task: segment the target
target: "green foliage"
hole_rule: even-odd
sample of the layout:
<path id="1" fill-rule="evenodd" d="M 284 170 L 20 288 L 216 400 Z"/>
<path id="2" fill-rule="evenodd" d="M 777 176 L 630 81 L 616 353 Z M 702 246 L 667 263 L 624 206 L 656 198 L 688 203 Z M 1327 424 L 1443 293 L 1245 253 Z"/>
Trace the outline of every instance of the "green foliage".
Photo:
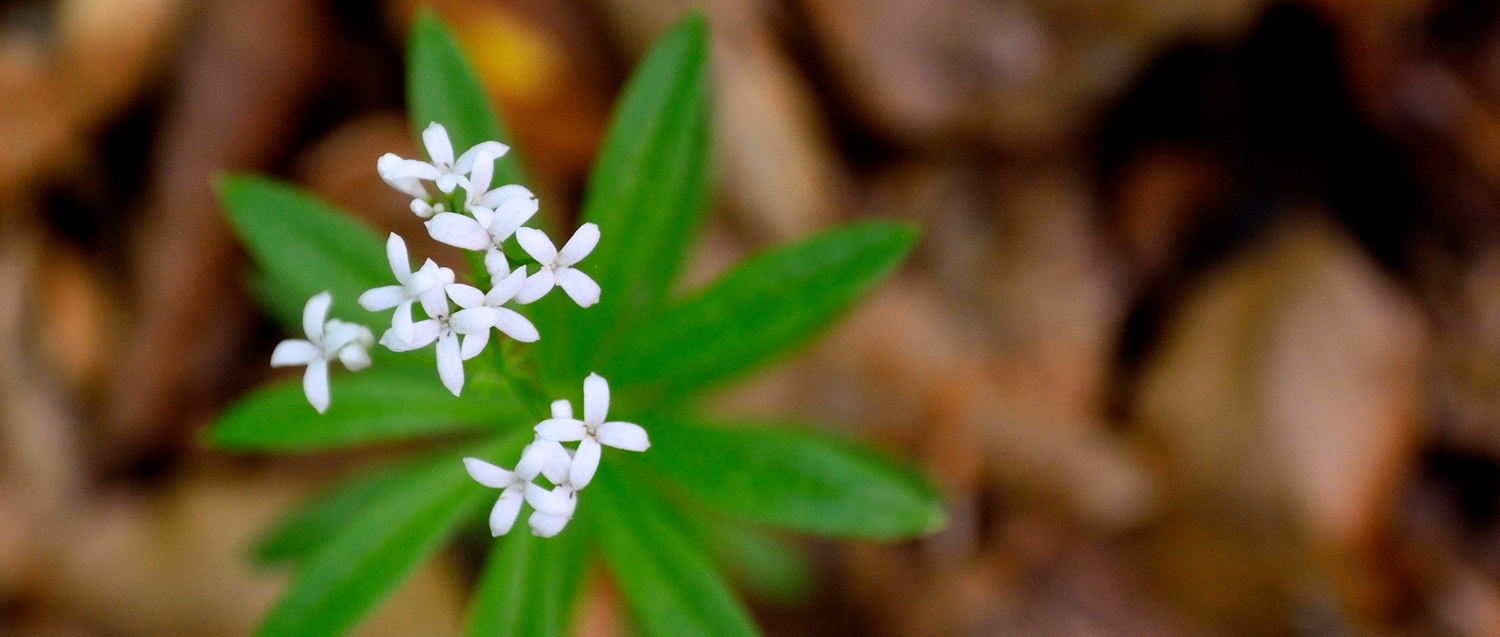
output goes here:
<path id="1" fill-rule="evenodd" d="M 271 178 L 249 175 L 229 175 L 218 179 L 216 186 L 231 225 L 263 272 L 275 282 L 262 287 L 288 300 L 283 305 L 296 304 L 296 320 L 300 322 L 301 308 L 308 298 L 325 290 L 330 291 L 334 300 L 329 316 L 366 323 L 373 317 L 357 305 L 357 299 L 367 289 L 393 283 L 384 248 L 385 239 L 360 221 L 310 196 L 297 187 Z"/>
<path id="2" fill-rule="evenodd" d="M 716 381 L 728 378 L 803 342 L 865 294 L 902 262 L 914 244 L 917 232 L 907 224 L 871 220 L 835 228 L 789 245 L 766 250 L 738 265 L 702 291 L 677 304 L 641 328 L 606 368 L 609 379 L 620 386 L 650 385 L 677 399 Z"/>
<path id="3" fill-rule="evenodd" d="M 257 631 L 256 637 L 320 637 L 342 634 L 351 628 L 441 546 L 462 519 L 480 510 L 480 505 L 494 494 L 469 478 L 457 454 L 434 460 L 408 473 L 378 501 L 361 510 L 323 544 L 306 557 L 283 594 Z M 498 458 L 518 452 L 523 440 L 513 437 L 472 450 L 477 457 Z"/>
<path id="4" fill-rule="evenodd" d="M 767 425 L 720 427 L 657 421 L 652 422 L 652 449 L 632 459 L 665 476 L 703 506 L 734 518 L 822 535 L 874 539 L 896 539 L 922 535 L 940 528 L 946 519 L 936 493 L 920 476 L 900 463 L 854 443 L 802 428 Z"/>
<path id="5" fill-rule="evenodd" d="M 804 343 L 887 277 L 908 254 L 918 233 L 907 224 L 878 221 L 851 224 L 755 255 L 700 291 L 673 300 L 679 271 L 701 221 L 711 176 L 708 38 L 702 14 L 692 13 L 659 40 L 627 84 L 586 190 L 582 220 L 599 224 L 602 235 L 596 250 L 580 265 L 604 290 L 599 305 L 580 310 L 560 291 L 525 309 L 544 337 L 531 347 L 503 340 L 467 363 L 470 383 L 460 399 L 441 387 L 428 352 L 376 353 L 373 369 L 332 377 L 329 413 L 316 415 L 294 379 L 254 392 L 226 411 L 203 435 L 217 448 L 248 452 L 305 452 L 444 435 L 482 438 L 468 453 L 509 467 L 551 398 L 573 397 L 586 373 L 599 370 L 628 398 L 613 405 L 611 416 L 644 424 L 654 444 L 641 455 L 609 449 L 572 522 L 559 536 L 544 540 L 527 535 L 524 511 L 510 535 L 495 540 L 479 578 L 467 629 L 470 636 L 564 636 L 592 554 L 600 554 L 643 631 L 654 637 L 758 635 L 727 580 L 731 578 L 773 600 L 792 600 L 806 593 L 812 570 L 793 544 L 754 525 L 843 537 L 894 539 L 927 534 L 943 523 L 937 492 L 911 469 L 857 444 L 802 428 L 758 425 L 734 428 L 668 420 L 651 413 L 677 413 L 690 395 L 752 370 Z M 375 469 L 334 487 L 279 521 L 251 551 L 256 562 L 294 566 L 292 581 L 256 635 L 333 637 L 350 631 L 467 520 L 477 519 L 499 494 L 470 480 L 455 452 Z M 256 263 L 250 286 L 272 315 L 299 333 L 302 303 L 324 289 L 335 296 L 331 315 L 369 325 L 384 321 L 355 304 L 365 290 L 394 283 L 384 252 L 384 238 L 351 217 L 287 185 L 262 177 L 229 176 L 217 183 L 229 220 Z M 423 10 L 411 29 L 407 96 L 415 135 L 435 121 L 444 125 L 458 153 L 483 140 L 508 141 L 456 39 L 434 14 Z M 497 184 L 523 181 L 514 151 L 496 165 Z"/>
<path id="6" fill-rule="evenodd" d="M 586 527 L 576 521 L 555 538 L 543 539 L 531 536 L 518 521 L 518 528 L 511 533 L 495 540 L 474 597 L 466 633 L 467 637 L 566 637 L 569 620 L 583 578 L 587 544 Z"/>
<path id="7" fill-rule="evenodd" d="M 252 549 L 251 556 L 256 563 L 267 566 L 300 561 L 312 554 L 343 529 L 362 511 L 390 498 L 392 493 L 400 489 L 415 464 L 409 462 L 383 467 L 348 479 L 303 504 L 277 521 L 273 527 L 263 534 Z"/>
<path id="8" fill-rule="evenodd" d="M 257 390 L 231 407 L 206 432 L 208 442 L 225 450 L 297 452 L 328 450 L 358 445 L 450 433 L 525 429 L 529 413 L 514 396 L 470 391 L 456 398 L 441 385 L 431 368 L 379 365 L 358 373 L 345 373 L 331 378 L 331 391 L 334 399 L 326 414 L 318 414 L 304 398 L 300 378 Z"/>
<path id="9" fill-rule="evenodd" d="M 652 47 L 625 88 L 594 167 L 583 207 L 583 220 L 598 224 L 602 235 L 597 248 L 579 267 L 597 281 L 603 290 L 599 304 L 582 313 L 560 294 L 538 302 L 548 337 L 541 342 L 539 359 L 549 379 L 568 386 L 597 368 L 604 356 L 665 300 L 701 219 L 710 180 L 709 151 L 710 127 L 707 31 L 702 14 L 694 12 L 677 24 Z"/>
<path id="10" fill-rule="evenodd" d="M 668 502 L 647 489 L 639 478 L 615 464 L 602 463 L 595 481 L 591 486 L 597 511 L 597 534 L 611 574 L 640 623 L 650 635 L 681 637 L 724 637 L 760 635 L 744 608 L 740 605 L 700 543 L 684 529 L 686 525 Z"/>

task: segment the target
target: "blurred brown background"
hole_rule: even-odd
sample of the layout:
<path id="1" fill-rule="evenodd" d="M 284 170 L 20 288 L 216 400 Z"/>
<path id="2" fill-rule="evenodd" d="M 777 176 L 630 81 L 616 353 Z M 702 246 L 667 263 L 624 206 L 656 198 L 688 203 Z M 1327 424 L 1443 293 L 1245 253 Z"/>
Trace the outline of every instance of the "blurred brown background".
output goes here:
<path id="1" fill-rule="evenodd" d="M 709 0 L 717 92 L 719 195 L 690 283 L 701 282 L 745 252 L 851 218 L 878 216 L 919 220 L 926 231 L 914 263 L 810 352 L 715 400 L 724 413 L 811 415 L 916 459 L 945 487 L 953 524 L 936 536 L 902 545 L 803 543 L 818 572 L 816 592 L 801 601 L 751 600 L 768 634 L 889 636 L 1500 635 L 1500 4 L 1484 0 Z M 0 635 L 64 637 L 245 636 L 274 597 L 285 574 L 252 570 L 242 557 L 254 533 L 304 493 L 400 449 L 292 458 L 234 458 L 203 449 L 194 433 L 239 393 L 273 377 L 266 361 L 279 332 L 242 289 L 247 260 L 221 219 L 209 182 L 219 170 L 259 170 L 291 179 L 412 241 L 426 234 L 373 168 L 379 153 L 416 154 L 402 113 L 402 37 L 416 3 L 330 0 L 25 0 L 0 3 Z M 689 3 L 672 0 L 445 0 L 432 3 L 454 25 L 530 165 L 547 214 L 571 217 L 616 92 L 637 56 Z M 422 571 L 359 635 L 457 635 L 477 556 L 457 549 Z M 580 635 L 626 635 L 610 585 L 597 577 L 581 608 Z"/>

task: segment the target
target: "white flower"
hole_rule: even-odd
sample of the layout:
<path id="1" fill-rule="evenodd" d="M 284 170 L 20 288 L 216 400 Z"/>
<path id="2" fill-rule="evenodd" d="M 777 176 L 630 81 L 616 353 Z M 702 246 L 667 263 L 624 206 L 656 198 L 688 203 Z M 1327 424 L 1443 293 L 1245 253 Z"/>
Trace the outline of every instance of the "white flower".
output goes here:
<path id="1" fill-rule="evenodd" d="M 434 121 L 423 133 L 423 141 L 432 163 L 403 159 L 393 154 L 386 154 L 377 161 L 377 169 L 386 182 L 397 189 L 414 197 L 411 207 L 413 212 L 424 218 L 429 217 L 435 212 L 442 212 L 442 205 L 433 206 L 431 196 L 421 182 L 434 181 L 442 193 L 451 193 L 472 169 L 476 158 L 480 152 L 488 153 L 492 160 L 501 157 L 508 151 L 508 147 L 495 141 L 482 142 L 469 149 L 455 161 L 451 143 L 444 127 Z"/>
<path id="2" fill-rule="evenodd" d="M 525 283 L 526 274 L 524 269 L 518 269 L 507 277 L 496 283 L 488 294 L 481 293 L 477 288 L 463 284 L 450 284 L 446 286 L 449 297 L 463 309 L 455 313 L 451 320 L 456 331 L 466 335 L 462 345 L 463 359 L 469 359 L 479 354 L 489 342 L 489 328 L 494 327 L 519 342 L 534 342 L 540 338 L 533 324 L 521 314 L 501 306 L 513 297 Z"/>
<path id="3" fill-rule="evenodd" d="M 289 339 L 277 344 L 270 363 L 274 367 L 306 364 L 303 385 L 305 396 L 320 414 L 326 412 L 330 399 L 328 381 L 328 362 L 336 358 L 352 371 L 362 370 L 371 364 L 367 350 L 373 343 L 373 334 L 364 326 L 335 319 L 324 321 L 331 302 L 331 294 L 325 291 L 310 298 L 304 308 L 303 327 L 308 340 Z"/>
<path id="4" fill-rule="evenodd" d="M 556 285 L 560 285 L 568 295 L 581 307 L 588 307 L 598 302 L 600 295 L 599 285 L 585 274 L 572 266 L 591 253 L 597 244 L 600 236 L 598 225 L 586 222 L 573 236 L 559 252 L 542 231 L 530 228 L 520 228 L 515 231 L 517 241 L 525 251 L 538 261 L 540 269 L 528 279 L 527 284 L 516 297 L 517 302 L 524 304 L 533 302 L 546 294 Z"/>
<path id="5" fill-rule="evenodd" d="M 463 459 L 467 471 L 471 477 L 484 486 L 503 489 L 489 517 L 490 530 L 495 537 L 507 534 L 512 527 L 518 514 L 528 488 L 539 473 L 548 476 L 549 480 L 565 478 L 568 464 L 568 456 L 561 446 L 554 442 L 539 440 L 526 447 L 514 471 L 509 471 L 477 458 L 467 457 Z"/>
<path id="6" fill-rule="evenodd" d="M 448 312 L 445 298 L 440 311 L 431 318 L 411 324 L 411 339 L 401 339 L 394 326 L 383 334 L 379 342 L 394 352 L 404 352 L 422 348 L 436 341 L 436 362 L 441 382 L 456 396 L 460 395 L 465 382 L 463 361 L 478 355 L 488 338 L 488 324 L 478 328 L 477 333 L 483 337 L 476 349 L 461 348 L 459 335 L 467 335 L 465 341 L 476 338 L 468 325 L 456 324 Z"/>
<path id="7" fill-rule="evenodd" d="M 419 301 L 430 317 L 448 313 L 444 287 L 455 280 L 452 270 L 438 266 L 429 258 L 416 273 L 410 270 L 406 247 L 401 237 L 392 232 L 387 243 L 387 254 L 390 265 L 399 285 L 378 287 L 367 291 L 359 298 L 360 305 L 371 312 L 397 308 L 392 317 L 392 328 L 398 341 L 413 341 L 413 324 L 411 316 L 412 301 Z"/>
<path id="8" fill-rule="evenodd" d="M 577 501 L 576 488 L 565 483 L 548 490 L 532 482 L 525 487 L 525 499 L 535 510 L 528 522 L 533 535 L 541 537 L 552 537 L 558 534 L 571 519 L 576 509 Z"/>
<path id="9" fill-rule="evenodd" d="M 605 422 L 610 399 L 607 381 L 597 374 L 591 374 L 584 380 L 584 419 L 580 421 L 572 418 L 572 406 L 565 401 L 553 402 L 553 417 L 538 424 L 535 429 L 539 438 L 561 442 L 580 441 L 569 472 L 569 482 L 576 489 L 582 489 L 588 485 L 597 469 L 603 445 L 634 451 L 645 451 L 650 445 L 647 433 L 638 425 L 626 422 Z"/>
<path id="10" fill-rule="evenodd" d="M 434 240 L 460 248 L 486 251 L 485 266 L 493 279 L 509 274 L 509 267 L 503 252 L 503 243 L 538 211 L 539 204 L 530 191 L 520 185 L 508 185 L 489 191 L 477 199 L 479 203 L 468 208 L 473 217 L 451 212 L 439 213 L 425 223 Z M 479 172 L 480 161 L 474 171 Z"/>

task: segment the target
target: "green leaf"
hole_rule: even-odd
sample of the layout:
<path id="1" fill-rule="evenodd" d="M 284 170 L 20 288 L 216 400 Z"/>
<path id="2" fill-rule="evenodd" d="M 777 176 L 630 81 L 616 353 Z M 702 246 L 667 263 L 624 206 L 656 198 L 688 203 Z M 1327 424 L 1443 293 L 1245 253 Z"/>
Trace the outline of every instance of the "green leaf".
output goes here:
<path id="1" fill-rule="evenodd" d="M 728 637 L 760 635 L 758 630 L 717 570 L 670 504 L 655 494 L 636 476 L 618 463 L 602 463 L 586 501 L 596 509 L 596 529 L 610 572 L 646 634 L 656 637 Z"/>
<path id="2" fill-rule="evenodd" d="M 398 485 L 388 490 L 384 499 L 362 510 L 305 560 L 255 634 L 259 637 L 330 637 L 343 634 L 376 607 L 440 547 L 466 515 L 477 514 L 485 502 L 495 497 L 495 492 L 478 485 L 467 475 L 458 455 L 450 455 L 405 474 Z M 510 436 L 474 449 L 474 455 L 500 461 L 518 453 L 524 438 Z"/>
<path id="3" fill-rule="evenodd" d="M 389 499 L 391 493 L 403 485 L 406 477 L 413 469 L 414 463 L 402 463 L 397 465 L 381 467 L 345 480 L 312 499 L 299 505 L 297 509 L 279 519 L 255 544 L 251 552 L 252 559 L 261 566 L 300 561 L 315 552 L 344 528 L 363 511 Z"/>
<path id="4" fill-rule="evenodd" d="M 783 604 L 791 604 L 807 598 L 812 592 L 815 577 L 814 568 L 800 548 L 786 538 L 752 526 L 723 519 L 702 519 L 702 532 L 707 537 L 713 556 L 741 584 L 766 600 Z"/>
<path id="5" fill-rule="evenodd" d="M 874 539 L 900 539 L 924 535 L 940 528 L 947 521 L 938 493 L 927 481 L 902 463 L 865 447 L 807 429 L 782 426 L 717 427 L 675 422 L 654 422 L 649 430 L 652 444 L 649 452 L 630 457 L 670 479 L 677 487 L 705 507 L 734 518 L 821 535 Z"/>
<path id="6" fill-rule="evenodd" d="M 409 36 L 407 64 L 407 101 L 412 129 L 417 138 L 418 147 L 422 147 L 421 132 L 433 122 L 441 123 L 447 131 L 456 156 L 479 143 L 492 140 L 512 144 L 509 136 L 492 108 L 485 92 L 451 31 L 432 10 L 424 9 L 419 11 Z M 514 150 L 495 163 L 494 184 L 526 183 Z"/>
<path id="7" fill-rule="evenodd" d="M 544 539 L 531 536 L 522 517 L 509 534 L 495 540 L 472 602 L 466 636 L 471 637 L 563 637 L 568 634 L 569 621 L 584 575 L 588 537 L 576 520 L 558 536 Z"/>
<path id="8" fill-rule="evenodd" d="M 657 385 L 659 393 L 678 399 L 709 384 L 727 379 L 807 340 L 871 290 L 902 262 L 915 242 L 917 231 L 908 224 L 883 221 L 866 221 L 828 230 L 791 244 L 764 251 L 744 261 L 702 291 L 669 309 L 658 319 L 638 328 L 638 334 L 606 367 L 611 384 L 624 388 L 633 385 Z"/>
<path id="9" fill-rule="evenodd" d="M 582 220 L 598 224 L 601 234 L 597 247 L 579 266 L 603 288 L 600 303 L 581 311 L 559 291 L 540 303 L 539 314 L 560 327 L 542 330 L 547 336 L 540 345 L 549 353 L 542 357 L 548 378 L 561 382 L 578 382 L 603 358 L 601 353 L 665 300 L 700 221 L 710 183 L 709 148 L 710 120 L 707 31 L 702 14 L 694 11 L 661 37 L 648 53 L 627 84 L 594 167 L 583 205 Z M 559 246 L 569 237 L 556 237 Z"/>
<path id="10" fill-rule="evenodd" d="M 330 316 L 367 323 L 372 315 L 358 306 L 357 298 L 370 288 L 396 283 L 385 255 L 384 239 L 363 223 L 287 183 L 261 176 L 229 175 L 217 179 L 216 186 L 231 225 L 263 272 L 275 282 L 259 286 L 283 300 L 276 308 L 278 315 L 286 314 L 294 302 L 298 318 L 306 299 L 326 290 L 332 293 L 334 303 L 330 310 Z"/>
<path id="11" fill-rule="evenodd" d="M 216 448 L 238 451 L 308 452 L 443 434 L 525 427 L 531 420 L 523 405 L 513 395 L 472 390 L 456 398 L 439 382 L 435 368 L 389 366 L 378 366 L 356 373 L 337 373 L 330 381 L 331 404 L 326 414 L 318 414 L 304 397 L 300 379 L 280 383 L 255 391 L 225 411 L 206 432 L 206 441 Z"/>

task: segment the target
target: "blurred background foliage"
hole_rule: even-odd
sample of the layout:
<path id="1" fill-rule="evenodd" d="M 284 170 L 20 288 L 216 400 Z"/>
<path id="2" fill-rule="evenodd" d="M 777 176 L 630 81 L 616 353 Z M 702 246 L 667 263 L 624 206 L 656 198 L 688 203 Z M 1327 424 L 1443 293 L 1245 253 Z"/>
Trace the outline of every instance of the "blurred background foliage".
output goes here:
<path id="1" fill-rule="evenodd" d="M 899 545 L 802 542 L 804 558 L 786 554 L 742 575 L 768 635 L 1500 635 L 1500 4 L 1482 0 L 709 0 L 717 104 L 715 216 L 688 276 L 699 284 L 749 251 L 847 220 L 874 217 L 920 220 L 925 231 L 914 262 L 819 345 L 713 402 L 727 415 L 805 414 L 918 461 L 945 487 L 953 523 L 934 537 Z M 234 457 L 206 450 L 197 431 L 240 393 L 277 376 L 265 363 L 280 334 L 245 292 L 247 264 L 211 194 L 213 174 L 252 169 L 291 179 L 450 264 L 461 258 L 423 234 L 401 195 L 380 183 L 373 160 L 385 151 L 416 157 L 404 116 L 401 43 L 418 3 L 321 0 L 18 0 L 0 4 L 0 635 L 106 637 L 248 634 L 276 595 L 286 573 L 251 567 L 246 555 L 257 532 L 289 504 L 350 470 L 409 452 L 408 447 L 292 458 Z M 627 68 L 688 4 L 677 0 L 433 0 L 457 32 L 528 161 L 546 216 L 572 223 L 588 166 Z M 456 636 L 479 556 L 461 546 L 423 570 L 358 634 Z M 597 575 L 585 591 L 579 635 L 626 635 L 617 592 Z M 750 536 L 721 550 L 765 554 Z"/>

